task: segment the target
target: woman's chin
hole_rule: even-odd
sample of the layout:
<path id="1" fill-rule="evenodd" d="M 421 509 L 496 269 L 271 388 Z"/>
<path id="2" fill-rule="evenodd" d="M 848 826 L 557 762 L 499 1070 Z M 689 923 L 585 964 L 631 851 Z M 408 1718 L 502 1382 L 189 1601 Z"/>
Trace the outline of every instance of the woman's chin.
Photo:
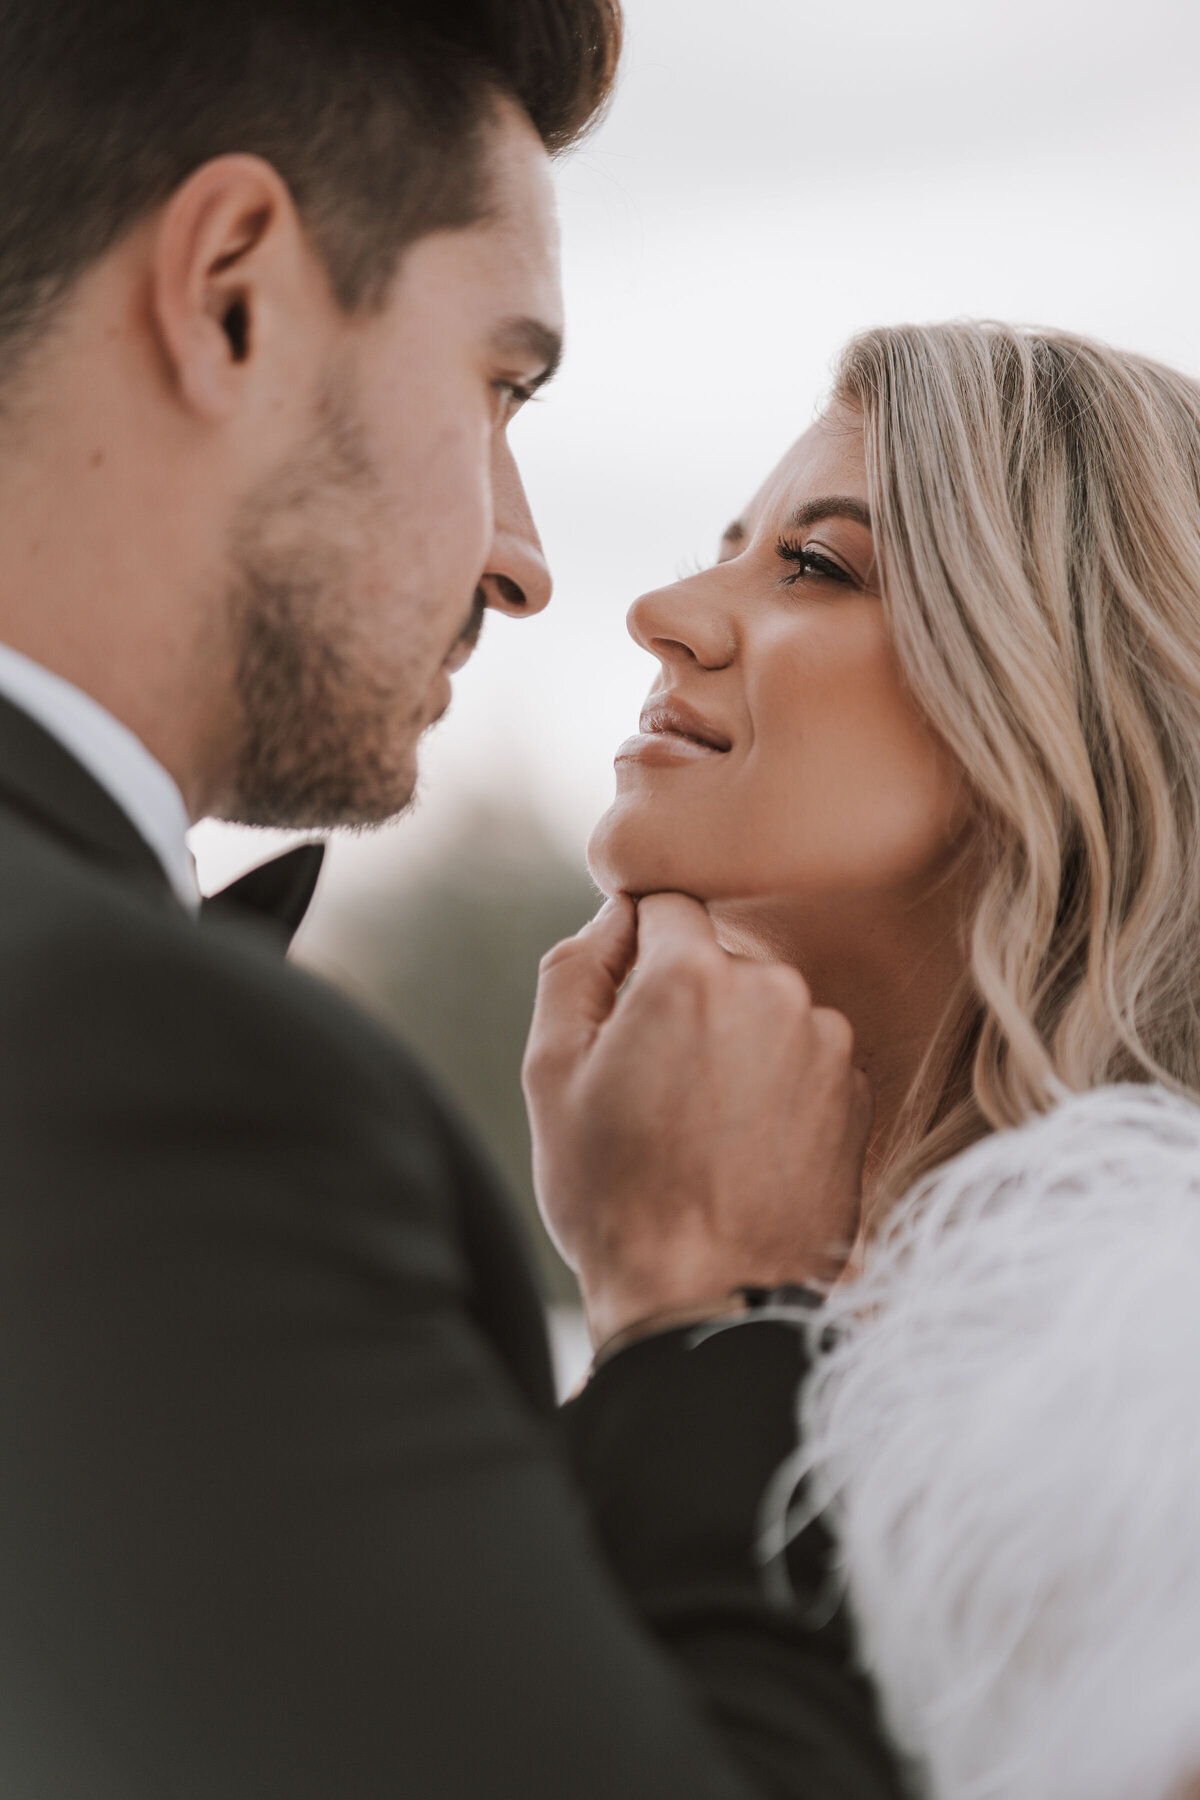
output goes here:
<path id="1" fill-rule="evenodd" d="M 673 846 L 664 839 L 660 820 L 652 822 L 644 808 L 633 808 L 620 796 L 596 824 L 586 849 L 587 863 L 593 879 L 604 894 L 626 893 L 634 896 L 663 891 L 683 891 L 703 898 L 682 846 Z"/>
<path id="2" fill-rule="evenodd" d="M 593 880 L 603 893 L 610 897 L 619 892 L 628 891 L 624 882 L 626 860 L 621 853 L 621 833 L 619 823 L 613 819 L 619 808 L 619 802 L 615 802 L 593 828 L 586 849 L 586 861 Z"/>

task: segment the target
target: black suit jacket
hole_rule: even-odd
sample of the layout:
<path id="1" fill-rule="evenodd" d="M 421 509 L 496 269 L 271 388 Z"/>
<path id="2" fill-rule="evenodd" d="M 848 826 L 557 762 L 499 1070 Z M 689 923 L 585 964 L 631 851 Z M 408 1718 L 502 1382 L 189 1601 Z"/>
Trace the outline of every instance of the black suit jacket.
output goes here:
<path id="1" fill-rule="evenodd" d="M 537 1297 L 518 1233 L 491 1172 L 444 1102 L 396 1043 L 324 987 L 287 966 L 264 933 L 187 916 L 131 822 L 68 754 L 20 711 L 0 701 L 0 1793 L 8 1800 L 746 1800 L 753 1795 L 884 1797 L 896 1783 L 840 1620 L 825 1627 L 763 1598 L 750 1549 L 764 1483 L 790 1445 L 800 1352 L 795 1334 L 780 1326 L 740 1327 L 691 1350 L 679 1333 L 625 1351 L 558 1417 Z M 819 1586 L 824 1543 L 810 1532 L 796 1560 L 801 1585 Z"/>

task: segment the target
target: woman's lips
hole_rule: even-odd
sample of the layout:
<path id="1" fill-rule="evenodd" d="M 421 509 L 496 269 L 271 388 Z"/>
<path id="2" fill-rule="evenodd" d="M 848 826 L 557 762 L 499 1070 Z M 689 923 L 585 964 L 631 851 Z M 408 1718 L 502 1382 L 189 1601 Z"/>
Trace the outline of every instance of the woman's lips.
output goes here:
<path id="1" fill-rule="evenodd" d="M 615 762 L 634 761 L 657 766 L 718 758 L 727 753 L 717 747 L 674 733 L 657 731 L 639 733 L 627 739 L 617 748 Z"/>
<path id="2" fill-rule="evenodd" d="M 732 746 L 729 738 L 683 701 L 673 696 L 657 696 L 648 701 L 641 715 L 639 733 L 628 739 L 618 748 L 615 761 L 639 761 L 655 765 L 663 765 L 709 759 L 727 753 Z"/>

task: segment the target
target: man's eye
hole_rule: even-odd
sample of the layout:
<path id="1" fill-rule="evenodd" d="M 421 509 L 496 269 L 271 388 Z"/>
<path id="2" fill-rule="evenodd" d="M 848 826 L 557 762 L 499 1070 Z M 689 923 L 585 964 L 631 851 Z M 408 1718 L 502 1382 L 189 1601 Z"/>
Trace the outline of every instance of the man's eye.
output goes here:
<path id="1" fill-rule="evenodd" d="M 501 414 L 506 420 L 510 418 L 524 405 L 535 397 L 533 388 L 507 380 L 502 379 L 494 382 L 493 387 L 499 397 Z"/>
<path id="2" fill-rule="evenodd" d="M 793 566 L 793 572 L 784 578 L 784 585 L 790 586 L 806 579 L 826 579 L 848 585 L 855 585 L 855 578 L 844 568 L 830 558 L 808 547 L 780 541 L 776 547 L 776 553 L 779 558 Z"/>

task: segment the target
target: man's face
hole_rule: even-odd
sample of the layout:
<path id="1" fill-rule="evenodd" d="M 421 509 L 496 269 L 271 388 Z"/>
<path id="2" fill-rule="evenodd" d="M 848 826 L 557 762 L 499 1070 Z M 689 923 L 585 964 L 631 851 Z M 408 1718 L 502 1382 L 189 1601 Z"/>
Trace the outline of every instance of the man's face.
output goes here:
<path id="1" fill-rule="evenodd" d="M 505 433 L 517 406 L 552 369 L 562 328 L 557 236 L 548 159 L 529 123 L 507 105 L 498 118 L 489 159 L 494 200 L 487 220 L 469 229 L 428 235 L 407 249 L 386 308 L 348 321 L 337 358 L 324 370 L 308 438 L 240 508 L 230 542 L 230 594 L 243 733 L 225 816 L 247 823 L 298 826 L 371 825 L 397 815 L 414 796 L 418 738 L 450 703 L 450 677 L 470 653 L 487 606 L 526 616 L 547 604 L 551 583 Z"/>

